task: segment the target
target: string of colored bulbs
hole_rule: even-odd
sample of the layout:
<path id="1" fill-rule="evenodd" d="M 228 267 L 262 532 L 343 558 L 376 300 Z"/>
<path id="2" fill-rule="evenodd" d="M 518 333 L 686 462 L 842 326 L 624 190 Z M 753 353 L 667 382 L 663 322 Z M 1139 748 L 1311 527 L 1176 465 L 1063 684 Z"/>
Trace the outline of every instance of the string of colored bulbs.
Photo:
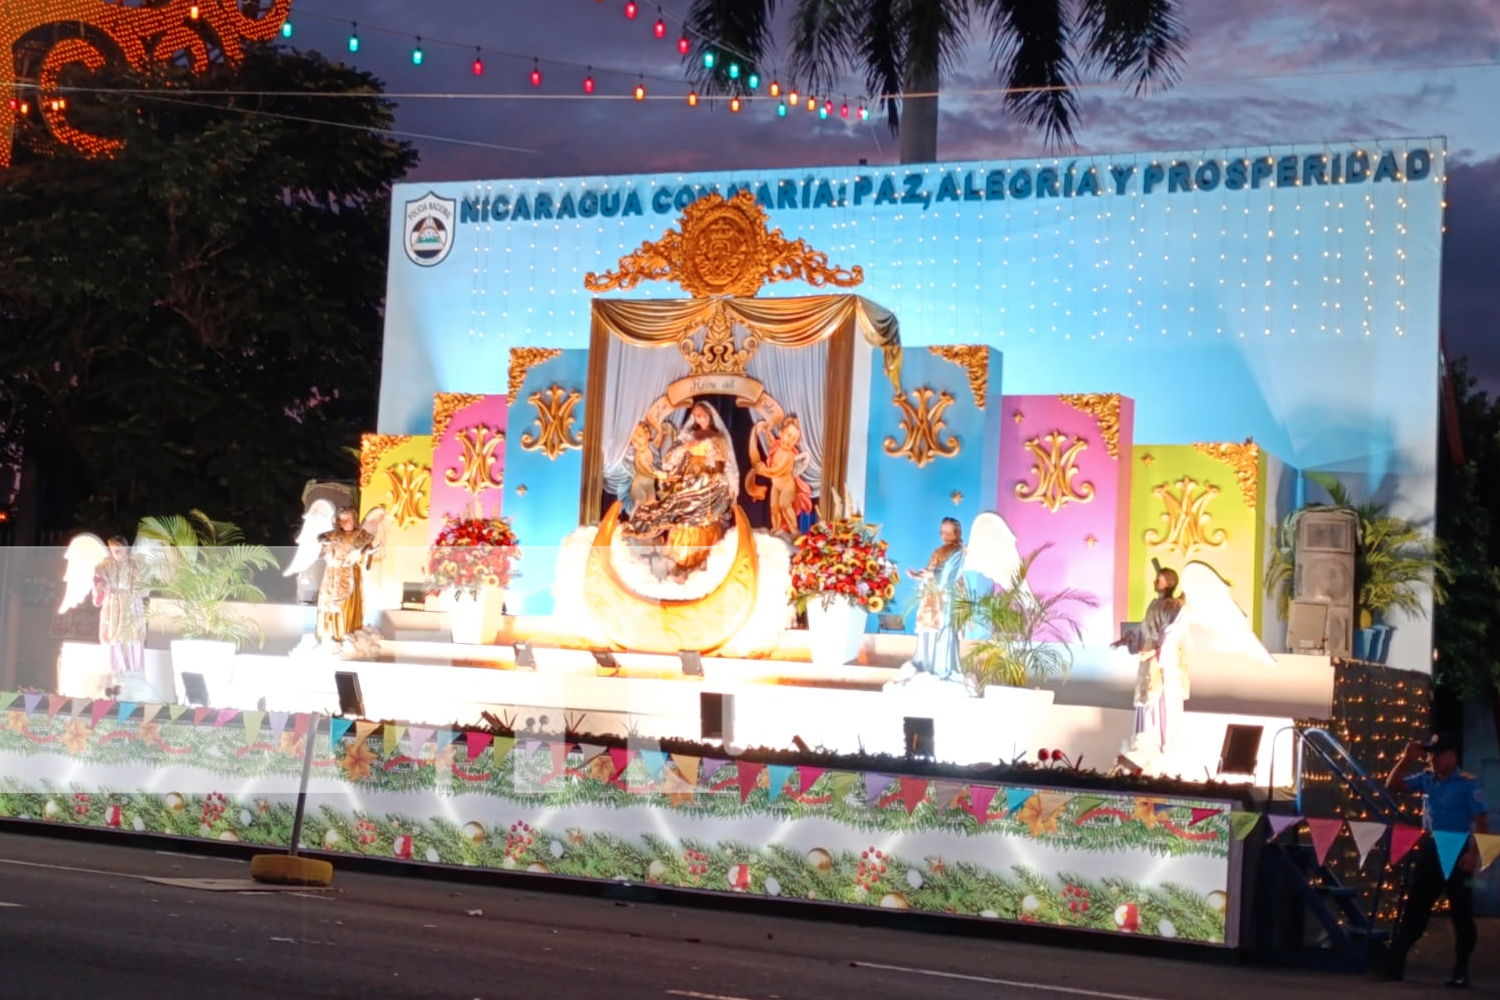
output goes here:
<path id="1" fill-rule="evenodd" d="M 869 117 L 867 102 L 862 98 L 853 107 L 845 97 L 836 108 L 834 101 L 800 93 L 795 85 L 785 88 L 774 77 L 767 87 L 768 96 L 777 101 L 777 116 L 785 118 L 790 111 L 803 108 L 825 120 L 834 117 L 867 121 Z M 484 53 L 520 60 L 531 58 L 531 68 L 527 78 L 531 87 L 540 88 L 543 83 L 542 63 L 585 69 L 581 87 L 583 95 L 594 95 L 598 87 L 592 65 L 552 59 L 544 60 L 482 46 L 472 46 L 475 55 L 469 67 L 475 77 L 485 76 Z M 737 81 L 743 77 L 749 91 L 760 91 L 762 80 L 755 71 L 745 72 L 727 47 L 711 42 L 703 56 L 704 68 L 711 70 L 728 60 L 723 69 L 729 79 Z M 422 36 L 366 24 L 366 31 L 414 38 L 410 56 L 412 65 L 419 67 L 428 63 Z M 361 51 L 360 24 L 351 20 L 346 42 L 347 51 L 353 55 Z M 648 74 L 638 74 L 632 93 L 635 101 L 646 101 Z M 655 38 L 665 40 L 668 34 L 668 25 L 659 7 L 658 16 L 652 28 Z M 692 44 L 685 26 L 675 43 L 679 54 L 685 56 L 691 51 Z M 624 6 L 625 17 L 631 21 L 639 17 L 640 7 L 636 0 L 627 0 Z M 734 94 L 727 101 L 731 113 L 739 113 L 749 99 Z M 280 27 L 281 38 L 291 40 L 295 33 L 295 25 L 290 16 Z M 691 88 L 684 99 L 690 107 L 697 107 L 703 99 Z M 470 48 L 457 42 L 428 39 L 428 43 L 448 47 Z M 303 12 L 306 16 L 341 22 L 340 18 L 314 12 Z M 602 72 L 620 75 L 632 75 L 622 70 L 607 69 Z M 662 77 L 650 78 L 675 83 Z"/>

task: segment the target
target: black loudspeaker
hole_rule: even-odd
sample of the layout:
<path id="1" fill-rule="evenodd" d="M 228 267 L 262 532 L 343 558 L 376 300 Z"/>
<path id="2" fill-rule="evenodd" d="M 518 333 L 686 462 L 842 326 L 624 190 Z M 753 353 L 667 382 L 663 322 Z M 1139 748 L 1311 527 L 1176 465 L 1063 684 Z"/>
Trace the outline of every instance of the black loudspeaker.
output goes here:
<path id="1" fill-rule="evenodd" d="M 596 662 L 596 676 L 618 676 L 620 669 L 620 664 L 609 650 L 595 649 L 590 652 Z"/>
<path id="2" fill-rule="evenodd" d="M 528 669 L 533 671 L 537 670 L 534 654 L 528 642 L 518 642 L 513 645 L 515 667 L 519 669 Z"/>
<path id="3" fill-rule="evenodd" d="M 699 651 L 679 651 L 683 675 L 702 677 L 704 673 L 701 655 Z"/>
<path id="4" fill-rule="evenodd" d="M 903 722 L 905 755 L 910 758 L 918 758 L 933 759 L 935 755 L 935 724 L 933 718 L 905 717 Z"/>
<path id="5" fill-rule="evenodd" d="M 209 697 L 204 676 L 200 673 L 183 672 L 181 675 L 185 699 L 189 705 L 197 707 L 204 707 L 209 705 Z"/>
<path id="6" fill-rule="evenodd" d="M 1258 756 L 1263 734 L 1263 726 L 1230 724 L 1226 728 L 1218 766 L 1218 774 L 1254 775 L 1258 764 Z"/>
<path id="7" fill-rule="evenodd" d="M 711 692 L 700 692 L 701 738 L 705 740 L 718 740 L 725 744 L 733 742 L 733 695 Z"/>
<path id="8" fill-rule="evenodd" d="M 340 671 L 335 673 L 335 679 L 340 705 L 340 714 L 344 717 L 361 718 L 365 717 L 365 708 L 362 697 L 358 674 L 353 672 Z"/>

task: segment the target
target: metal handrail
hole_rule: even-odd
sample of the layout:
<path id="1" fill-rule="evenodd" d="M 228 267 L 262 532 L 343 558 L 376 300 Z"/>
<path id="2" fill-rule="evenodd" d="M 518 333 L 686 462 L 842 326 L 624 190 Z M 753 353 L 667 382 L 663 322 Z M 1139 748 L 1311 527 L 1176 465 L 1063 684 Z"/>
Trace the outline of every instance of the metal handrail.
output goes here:
<path id="1" fill-rule="evenodd" d="M 1389 821 L 1395 821 L 1401 817 L 1399 808 L 1383 787 L 1350 755 L 1347 749 L 1326 730 L 1319 728 L 1300 730 L 1293 725 L 1279 730 L 1273 735 L 1271 743 L 1271 757 L 1267 788 L 1266 811 L 1270 811 L 1274 796 L 1276 740 L 1283 733 L 1290 732 L 1294 734 L 1294 747 L 1299 744 L 1324 760 L 1354 793 L 1362 799 L 1367 807 Z M 1299 809 L 1303 792 L 1303 769 L 1298 765 L 1295 777 L 1295 793 Z M 1371 787 L 1376 795 L 1368 794 Z"/>

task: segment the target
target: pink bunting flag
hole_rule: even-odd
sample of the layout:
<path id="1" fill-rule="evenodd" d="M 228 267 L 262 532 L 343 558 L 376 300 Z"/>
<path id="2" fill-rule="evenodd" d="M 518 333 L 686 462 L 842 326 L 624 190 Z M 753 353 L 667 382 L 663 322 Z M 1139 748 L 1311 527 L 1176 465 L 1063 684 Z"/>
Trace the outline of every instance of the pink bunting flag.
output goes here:
<path id="1" fill-rule="evenodd" d="M 215 723 L 214 724 L 215 728 L 221 727 L 233 719 L 240 714 L 238 709 L 221 709 L 217 714 Z"/>
<path id="2" fill-rule="evenodd" d="M 1394 865 L 1403 859 L 1422 837 L 1424 832 L 1421 828 L 1404 824 L 1398 824 L 1391 827 L 1391 841 L 1389 863 Z"/>
<path id="3" fill-rule="evenodd" d="M 1362 868 L 1369 853 L 1384 835 L 1388 827 L 1383 823 L 1364 821 L 1349 821 L 1348 825 L 1359 855 L 1359 863 Z"/>
<path id="4" fill-rule="evenodd" d="M 631 752 L 628 748 L 615 747 L 609 749 L 608 753 L 613 766 L 613 772 L 610 782 L 617 782 L 629 765 Z"/>
<path id="5" fill-rule="evenodd" d="M 1343 825 L 1343 820 L 1336 818 L 1307 818 L 1306 822 L 1310 833 L 1317 861 L 1320 865 L 1325 863 L 1327 855 L 1342 829 Z"/>
<path id="6" fill-rule="evenodd" d="M 420 757 L 422 749 L 428 741 L 432 739 L 435 730 L 431 728 L 421 728 L 412 726 L 407 729 L 410 745 L 410 752 L 413 757 Z"/>
<path id="7" fill-rule="evenodd" d="M 998 789 L 986 786 L 969 786 L 969 804 L 971 813 L 975 818 L 978 824 L 982 826 L 987 822 L 990 804 L 998 793 Z"/>
<path id="8" fill-rule="evenodd" d="M 96 727 L 114 708 L 116 704 L 114 701 L 96 700 L 92 705 L 90 711 L 91 727 Z"/>
<path id="9" fill-rule="evenodd" d="M 805 796 L 817 781 L 825 772 L 825 768 L 809 766 L 798 766 L 797 771 L 799 778 L 799 790 Z"/>
<path id="10" fill-rule="evenodd" d="M 1269 815 L 1268 819 L 1270 824 L 1269 840 L 1274 841 L 1284 832 L 1288 829 L 1293 828 L 1303 822 L 1303 816 Z"/>
<path id="11" fill-rule="evenodd" d="M 489 747 L 493 739 L 492 734 L 485 732 L 478 732 L 470 731 L 465 734 L 465 741 L 467 749 L 468 761 L 473 762 Z"/>
<path id="12" fill-rule="evenodd" d="M 928 781 L 910 776 L 905 776 L 900 779 L 900 793 L 901 799 L 909 815 L 926 799 L 928 790 Z"/>
<path id="13" fill-rule="evenodd" d="M 1217 808 L 1212 808 L 1192 807 L 1190 816 L 1189 827 L 1197 826 L 1207 820 L 1222 814 L 1222 810 Z"/>
<path id="14" fill-rule="evenodd" d="M 196 707 L 193 713 L 193 724 L 195 727 L 201 725 L 213 711 L 210 707 Z"/>
<path id="15" fill-rule="evenodd" d="M 55 695 L 49 695 L 47 698 L 47 718 L 50 723 L 55 717 L 69 701 L 66 697 Z"/>
<path id="16" fill-rule="evenodd" d="M 737 764 L 737 779 L 742 804 L 747 800 L 750 793 L 754 790 L 760 774 L 764 768 L 763 763 L 740 760 Z"/>

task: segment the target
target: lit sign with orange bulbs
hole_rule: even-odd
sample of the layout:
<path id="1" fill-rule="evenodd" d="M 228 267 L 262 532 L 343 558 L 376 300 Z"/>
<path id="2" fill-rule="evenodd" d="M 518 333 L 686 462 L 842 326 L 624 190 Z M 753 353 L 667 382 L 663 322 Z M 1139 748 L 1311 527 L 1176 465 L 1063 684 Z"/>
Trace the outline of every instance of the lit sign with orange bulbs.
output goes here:
<path id="1" fill-rule="evenodd" d="M 68 103 L 58 90 L 62 70 L 77 65 L 93 71 L 118 60 L 137 70 L 185 57 L 195 73 L 208 70 L 211 51 L 217 50 L 226 62 L 237 65 L 245 57 L 242 43 L 269 41 L 277 35 L 289 16 L 291 0 L 270 0 L 258 17 L 244 12 L 237 0 L 173 0 L 154 6 L 130 6 L 98 0 L 13 0 L 0 9 L 0 84 L 10 91 L 11 100 L 0 101 L 0 167 L 10 164 L 16 129 L 35 110 L 55 141 L 90 155 L 108 155 L 121 147 L 119 140 L 87 133 L 68 124 Z M 17 42 L 45 27 L 51 35 L 34 66 L 25 67 L 29 75 L 24 79 L 16 61 Z M 20 101 L 20 88 L 35 85 L 39 100 Z"/>

